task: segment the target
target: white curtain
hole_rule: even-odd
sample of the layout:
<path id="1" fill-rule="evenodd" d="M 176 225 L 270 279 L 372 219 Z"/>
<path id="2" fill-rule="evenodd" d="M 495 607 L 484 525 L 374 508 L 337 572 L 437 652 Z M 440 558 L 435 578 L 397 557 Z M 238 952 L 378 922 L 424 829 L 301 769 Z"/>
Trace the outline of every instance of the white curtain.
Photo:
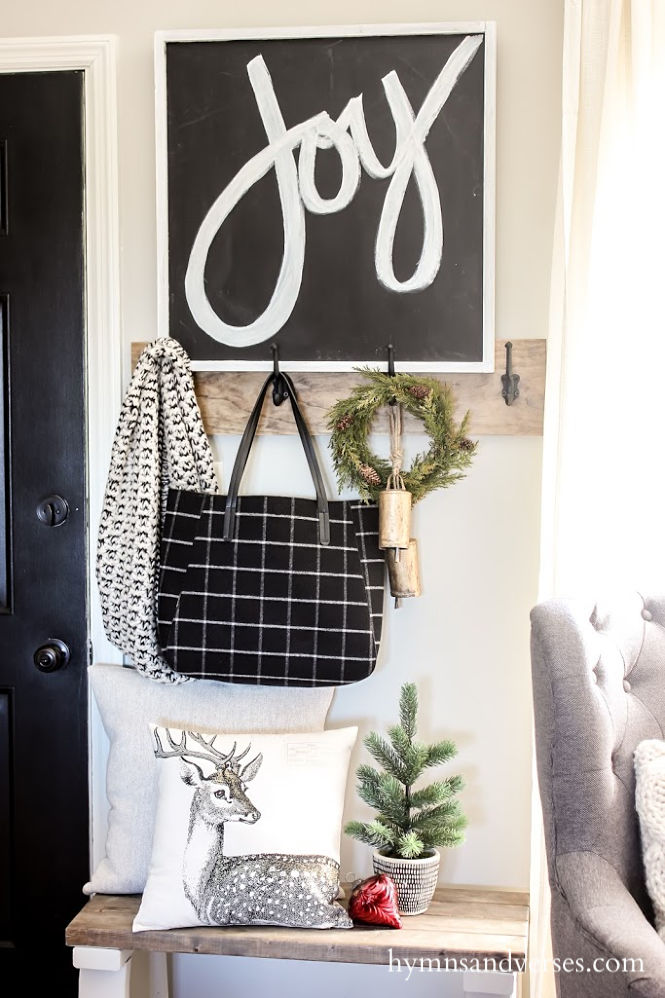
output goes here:
<path id="1" fill-rule="evenodd" d="M 559 201 L 554 248 L 544 444 L 540 598 L 556 595 L 598 595 L 610 589 L 665 591 L 665 228 L 665 0 L 565 0 L 562 106 L 562 145 Z M 549 902 L 539 801 L 534 781 L 531 894 L 533 911 L 531 946 L 531 998 L 554 996 L 554 979 L 546 967 L 549 954 Z"/>
<path id="2" fill-rule="evenodd" d="M 565 0 L 560 208 L 554 263 L 551 328 L 548 343 L 548 391 L 544 447 L 543 526 L 541 596 L 597 593 L 610 588 L 665 589 L 665 230 L 665 0 Z"/>

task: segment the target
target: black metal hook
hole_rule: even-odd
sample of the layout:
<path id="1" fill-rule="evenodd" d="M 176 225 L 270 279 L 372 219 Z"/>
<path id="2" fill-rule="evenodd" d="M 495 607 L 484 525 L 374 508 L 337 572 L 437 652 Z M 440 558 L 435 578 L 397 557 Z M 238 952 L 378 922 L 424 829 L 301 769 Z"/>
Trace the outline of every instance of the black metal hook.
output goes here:
<path id="1" fill-rule="evenodd" d="M 387 346 L 388 354 L 388 373 L 389 377 L 395 377 L 394 352 L 394 347 L 392 343 Z M 393 397 L 389 402 L 390 405 L 395 405 L 397 400 Z"/>
<path id="2" fill-rule="evenodd" d="M 520 376 L 513 373 L 512 364 L 512 343 L 507 341 L 505 345 L 506 353 L 506 372 L 501 378 L 503 387 L 502 396 L 504 398 L 506 405 L 511 405 L 515 399 L 519 396 L 519 386 Z"/>
<path id="3" fill-rule="evenodd" d="M 273 386 L 272 395 L 274 406 L 280 406 L 288 397 L 288 388 L 279 368 L 279 353 L 277 344 L 273 343 L 271 349 L 273 356 Z"/>
<path id="4" fill-rule="evenodd" d="M 394 347 L 391 343 L 387 346 L 388 354 L 388 374 L 391 378 L 395 376 L 394 355 Z"/>

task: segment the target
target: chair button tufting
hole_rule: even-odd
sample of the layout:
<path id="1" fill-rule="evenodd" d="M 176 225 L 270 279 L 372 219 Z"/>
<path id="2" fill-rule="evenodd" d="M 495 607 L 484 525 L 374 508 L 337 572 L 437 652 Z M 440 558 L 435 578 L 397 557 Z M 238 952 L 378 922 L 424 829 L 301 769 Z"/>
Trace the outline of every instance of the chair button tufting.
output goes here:
<path id="1" fill-rule="evenodd" d="M 642 612 L 642 616 L 645 621 L 651 621 L 652 619 L 652 613 L 648 610 L 643 608 Z"/>
<path id="2" fill-rule="evenodd" d="M 631 686 L 630 682 L 626 679 L 624 679 L 623 682 L 623 687 L 625 692 L 630 692 L 631 690 Z"/>

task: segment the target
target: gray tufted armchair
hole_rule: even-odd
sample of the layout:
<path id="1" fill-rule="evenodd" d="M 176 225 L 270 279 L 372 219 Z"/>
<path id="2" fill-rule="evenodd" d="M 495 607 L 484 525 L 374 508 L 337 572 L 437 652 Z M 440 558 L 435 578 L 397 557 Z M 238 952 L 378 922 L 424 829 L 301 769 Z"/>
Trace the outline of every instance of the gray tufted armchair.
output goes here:
<path id="1" fill-rule="evenodd" d="M 663 738 L 665 723 L 665 598 L 652 599 L 630 594 L 623 598 L 597 604 L 559 599 L 542 603 L 531 612 L 536 751 L 552 900 L 552 938 L 555 958 L 578 960 L 585 970 L 556 974 L 560 998 L 617 998 L 621 996 L 665 997 L 665 946 L 653 928 L 651 908 L 645 887 L 634 795 L 633 751 L 644 738 Z M 610 970 L 595 973 L 593 964 L 612 958 L 621 964 L 609 963 Z"/>

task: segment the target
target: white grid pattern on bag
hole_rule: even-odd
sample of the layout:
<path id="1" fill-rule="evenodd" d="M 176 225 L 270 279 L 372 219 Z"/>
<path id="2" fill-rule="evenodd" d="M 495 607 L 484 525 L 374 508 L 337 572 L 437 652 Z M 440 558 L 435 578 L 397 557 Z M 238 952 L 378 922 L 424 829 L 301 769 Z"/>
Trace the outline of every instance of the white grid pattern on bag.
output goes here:
<path id="1" fill-rule="evenodd" d="M 293 675 L 293 685 L 335 685 L 347 682 L 346 664 L 368 661 L 367 675 L 371 672 L 376 658 L 382 616 L 383 584 L 375 584 L 384 564 L 378 552 L 378 529 L 366 529 L 363 504 L 345 504 L 351 515 L 330 518 L 341 530 L 336 542 L 325 548 L 307 539 L 296 539 L 296 522 L 318 523 L 318 517 L 296 513 L 296 500 L 291 498 L 289 513 L 271 511 L 269 497 L 263 497 L 262 511 L 242 510 L 242 498 L 238 503 L 238 518 L 231 562 L 215 559 L 214 550 L 221 542 L 212 518 L 223 515 L 223 507 L 213 509 L 212 497 L 205 497 L 201 516 L 181 509 L 178 496 L 169 512 L 164 536 L 159 625 L 170 630 L 164 651 L 178 669 L 178 658 L 187 657 L 188 665 L 181 670 L 191 676 L 206 676 L 253 682 L 268 681 L 290 685 L 289 660 L 311 659 L 311 675 Z M 244 544 L 260 548 L 260 563 L 240 567 L 237 554 Z M 321 626 L 321 607 L 341 607 L 341 627 Z M 312 597 L 292 594 L 295 576 L 312 577 L 313 587 Z M 288 540 L 271 538 L 268 523 L 272 520 L 288 520 Z M 313 605 L 313 624 L 292 620 L 293 606 Z M 266 563 L 271 547 L 286 549 L 287 567 L 276 567 Z M 267 632 L 285 634 L 285 651 L 265 648 Z M 296 634 L 314 633 L 312 648 L 302 652 L 292 646 Z M 286 575 L 287 595 L 273 593 L 266 580 Z M 322 580 L 334 580 L 340 591 L 333 599 L 321 597 Z M 339 553 L 342 572 L 325 569 L 325 552 Z M 211 600 L 230 600 L 229 620 L 220 618 Z M 319 673 L 319 662 L 338 662 L 337 679 Z M 193 559 L 184 566 L 171 564 L 175 543 L 186 560 L 188 546 Z M 326 653 L 326 635 L 339 637 L 342 652 Z M 182 589 L 179 579 L 192 571 L 202 584 Z M 194 598 L 198 611 L 193 617 L 180 608 L 183 598 Z M 195 530 L 178 526 L 178 521 L 200 519 L 205 529 Z M 226 628 L 224 641 L 215 640 L 209 629 L 218 625 Z M 356 636 L 365 634 L 367 651 L 360 654 Z M 351 554 L 357 552 L 361 562 L 355 572 L 349 563 Z M 284 605 L 284 623 L 274 619 L 278 605 Z M 219 573 L 231 583 L 220 588 L 213 573 Z M 245 536 L 256 520 L 259 535 Z M 242 580 L 251 593 L 238 593 L 238 582 Z M 281 659 L 281 671 L 270 668 L 271 660 Z M 254 658 L 253 672 L 245 668 L 249 656 Z M 367 599 L 350 598 L 364 589 Z M 266 620 L 266 607 L 273 607 L 272 619 Z M 251 616 L 251 602 L 256 602 L 256 617 Z M 238 604 L 246 606 L 239 619 Z M 200 668 L 191 660 L 199 654 Z M 256 642 L 249 639 L 250 632 L 256 632 Z M 296 552 L 300 552 L 297 567 L 294 563 Z M 246 526 L 240 530 L 239 525 L 244 518 Z M 352 635 L 356 644 L 348 648 Z M 173 535 L 185 531 L 185 538 Z M 251 586 L 247 577 L 257 579 Z M 357 510 L 357 524 L 352 516 Z"/>

